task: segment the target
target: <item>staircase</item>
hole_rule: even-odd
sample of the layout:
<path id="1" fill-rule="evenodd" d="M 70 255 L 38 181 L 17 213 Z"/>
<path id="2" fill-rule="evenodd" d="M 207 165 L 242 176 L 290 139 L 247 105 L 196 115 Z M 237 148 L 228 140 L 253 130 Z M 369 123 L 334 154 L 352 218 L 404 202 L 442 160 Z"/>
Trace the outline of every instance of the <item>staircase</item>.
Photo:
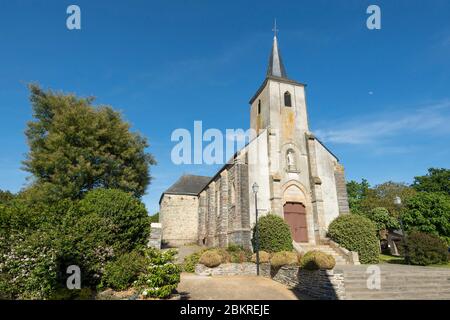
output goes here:
<path id="1" fill-rule="evenodd" d="M 344 271 L 345 296 L 347 300 L 394 300 L 437 299 L 450 300 L 450 269 L 442 268 L 411 266 L 401 265 L 379 264 L 381 280 L 379 290 L 375 289 L 368 289 L 367 281 L 371 274 L 366 272 L 368 266 L 361 265 L 359 266 L 338 266 L 334 269 Z"/>
<path id="2" fill-rule="evenodd" d="M 301 244 L 300 246 L 302 249 L 304 253 L 315 250 L 321 251 L 328 254 L 333 256 L 336 262 L 336 265 L 347 265 L 348 263 L 344 256 L 343 256 L 328 244 L 313 245 L 309 244 Z"/>

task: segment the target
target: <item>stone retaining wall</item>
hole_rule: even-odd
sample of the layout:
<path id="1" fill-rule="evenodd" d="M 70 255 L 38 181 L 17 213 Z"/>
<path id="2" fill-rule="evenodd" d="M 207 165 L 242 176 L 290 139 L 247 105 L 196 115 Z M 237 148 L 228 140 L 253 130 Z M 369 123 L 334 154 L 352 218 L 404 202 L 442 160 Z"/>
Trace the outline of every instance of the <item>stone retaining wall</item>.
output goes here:
<path id="1" fill-rule="evenodd" d="M 300 293 L 312 298 L 319 299 L 330 300 L 345 299 L 344 275 L 343 272 L 335 270 L 303 270 L 296 266 L 284 266 L 277 270 L 271 269 L 269 264 L 265 263 L 260 265 L 260 272 L 261 276 L 267 277 L 286 285 L 292 288 Z M 199 275 L 210 276 L 256 275 L 256 264 L 252 263 L 226 263 L 214 268 L 209 268 L 201 264 L 196 264 L 195 273 Z"/>
<path id="2" fill-rule="evenodd" d="M 331 300 L 344 299 L 345 297 L 344 277 L 343 273 L 335 270 L 315 270 L 313 271 L 301 269 L 296 266 L 283 266 L 277 271 L 272 270 L 272 279 L 293 288 L 300 293 L 308 296 L 312 298 Z"/>
<path id="3" fill-rule="evenodd" d="M 208 276 L 216 276 L 220 275 L 222 276 L 245 275 L 256 275 L 257 272 L 255 263 L 226 263 L 214 268 L 209 268 L 202 264 L 197 264 L 195 268 L 195 273 L 199 275 Z M 260 274 L 266 277 L 270 275 L 270 264 L 260 264 Z"/>

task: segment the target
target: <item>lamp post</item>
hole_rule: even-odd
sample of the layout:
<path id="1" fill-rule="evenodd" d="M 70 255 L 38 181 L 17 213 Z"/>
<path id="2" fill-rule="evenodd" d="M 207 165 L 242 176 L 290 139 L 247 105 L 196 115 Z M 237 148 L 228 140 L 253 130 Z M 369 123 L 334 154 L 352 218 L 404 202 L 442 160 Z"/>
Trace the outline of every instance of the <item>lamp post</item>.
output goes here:
<path id="1" fill-rule="evenodd" d="M 258 184 L 255 182 L 252 187 L 255 199 L 255 211 L 256 215 L 255 232 L 255 239 L 256 259 L 257 271 L 257 275 L 258 277 L 260 272 L 259 267 L 259 239 L 258 220 L 258 214 L 257 199 L 257 195 L 259 188 Z"/>
<path id="2" fill-rule="evenodd" d="M 404 242 L 405 256 L 405 261 L 409 266 L 409 255 L 407 241 L 407 237 L 406 233 L 404 229 L 403 221 L 401 215 L 401 213 L 399 213 L 399 219 L 400 227 L 401 229 Z M 394 199 L 394 203 L 397 207 L 399 209 L 401 208 L 402 204 L 401 198 L 398 196 L 397 195 Z"/>

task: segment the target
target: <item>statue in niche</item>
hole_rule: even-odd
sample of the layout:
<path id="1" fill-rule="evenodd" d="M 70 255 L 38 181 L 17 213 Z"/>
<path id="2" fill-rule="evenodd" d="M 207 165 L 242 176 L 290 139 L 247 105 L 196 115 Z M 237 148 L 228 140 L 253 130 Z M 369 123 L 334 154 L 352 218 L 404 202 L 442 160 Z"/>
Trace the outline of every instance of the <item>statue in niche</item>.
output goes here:
<path id="1" fill-rule="evenodd" d="M 296 170 L 295 157 L 295 153 L 291 148 L 287 153 L 287 167 L 289 171 L 294 171 Z"/>

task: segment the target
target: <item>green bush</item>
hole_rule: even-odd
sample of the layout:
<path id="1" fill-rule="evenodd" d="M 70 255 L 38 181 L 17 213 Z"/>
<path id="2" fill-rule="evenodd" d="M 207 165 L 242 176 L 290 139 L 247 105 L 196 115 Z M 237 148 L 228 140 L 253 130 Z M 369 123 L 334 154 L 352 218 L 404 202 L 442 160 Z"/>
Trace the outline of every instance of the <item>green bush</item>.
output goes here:
<path id="1" fill-rule="evenodd" d="M 139 245 L 143 246 L 147 244 L 150 228 L 150 219 L 145 208 L 144 204 L 130 194 L 120 190 L 112 189 L 97 189 L 87 193 L 85 197 L 79 202 L 79 209 L 81 214 L 96 214 L 101 217 L 109 219 L 114 226 L 115 230 L 111 235 L 114 240 L 114 249 L 124 252 L 130 251 L 134 249 Z"/>
<path id="2" fill-rule="evenodd" d="M 346 215 L 342 215 L 333 220 L 329 226 L 328 233 L 329 237 L 334 241 L 338 243 L 345 248 L 349 250 L 358 252 L 360 262 L 363 264 L 367 264 L 378 263 L 380 250 L 379 247 L 379 242 L 377 236 L 377 229 L 374 223 L 369 219 L 359 215 L 353 214 Z"/>
<path id="3" fill-rule="evenodd" d="M 403 251 L 408 253 L 409 262 L 414 265 L 419 265 L 424 266 L 434 264 L 444 264 L 448 262 L 448 251 L 446 243 L 441 239 L 435 235 L 423 233 L 424 232 L 413 231 L 407 235 L 407 251 L 405 249 L 405 243 L 402 241 Z"/>
<path id="4" fill-rule="evenodd" d="M 111 288 L 115 290 L 125 290 L 129 288 L 138 278 L 140 274 L 146 270 L 146 260 L 143 254 L 139 251 L 133 251 L 133 252 L 122 254 L 117 260 L 110 262 L 106 265 L 104 274 L 102 278 L 102 287 L 107 287 Z"/>
<path id="5" fill-rule="evenodd" d="M 184 258 L 183 267 L 183 271 L 192 273 L 195 272 L 195 267 L 199 262 L 201 256 L 205 250 L 200 250 L 200 251 L 193 253 L 189 255 Z"/>
<path id="6" fill-rule="evenodd" d="M 272 214 L 268 214 L 268 215 L 261 217 L 258 222 L 259 234 L 259 250 L 270 252 L 289 251 L 293 250 L 292 239 L 289 225 L 280 217 L 276 215 Z M 253 245 L 256 251 L 255 242 L 255 229 L 253 229 Z"/>
<path id="7" fill-rule="evenodd" d="M 144 297 L 167 298 L 177 287 L 180 280 L 180 268 L 174 262 L 174 258 L 176 254 L 175 250 L 162 251 L 150 248 L 145 250 L 145 255 L 147 262 L 146 271 L 139 276 L 136 282 L 136 286 L 140 291 Z"/>
<path id="8" fill-rule="evenodd" d="M 282 266 L 289 265 L 294 265 L 298 264 L 298 255 L 296 252 L 290 251 L 280 251 L 282 252 L 277 252 L 273 254 L 270 260 L 271 266 L 275 268 L 278 268 Z"/>
<path id="9" fill-rule="evenodd" d="M 333 269 L 335 265 L 335 261 L 334 257 L 321 251 L 314 250 L 306 253 L 300 260 L 300 267 L 307 270 L 328 270 Z"/>
<path id="10" fill-rule="evenodd" d="M 378 235 L 380 231 L 398 229 L 400 226 L 397 218 L 393 217 L 386 208 L 382 207 L 378 207 L 371 210 L 367 213 L 361 214 L 368 218 L 373 222 L 375 223 Z"/>
<path id="11" fill-rule="evenodd" d="M 230 244 L 226 250 L 229 257 L 229 262 L 236 263 L 241 263 L 248 262 L 251 260 L 252 252 L 249 250 L 244 249 L 243 247 L 238 245 L 232 244 Z"/>
<path id="12" fill-rule="evenodd" d="M 52 238 L 46 232 L 35 232 L 27 234 L 22 234 L 16 233 L 10 236 L 7 240 L 10 244 L 7 251 L 2 250 L 0 254 L 0 298 L 5 299 L 46 299 L 55 291 L 58 286 L 58 273 L 59 269 L 58 254 L 54 247 Z"/>

